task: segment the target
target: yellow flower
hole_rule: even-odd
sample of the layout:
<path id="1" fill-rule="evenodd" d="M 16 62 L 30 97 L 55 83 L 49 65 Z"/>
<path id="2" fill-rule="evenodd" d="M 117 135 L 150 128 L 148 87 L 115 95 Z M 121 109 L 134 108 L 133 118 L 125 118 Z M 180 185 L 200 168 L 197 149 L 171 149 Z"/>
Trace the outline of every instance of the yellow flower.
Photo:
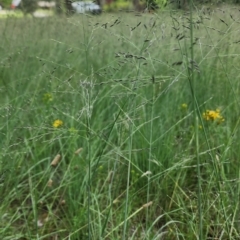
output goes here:
<path id="1" fill-rule="evenodd" d="M 62 126 L 63 125 L 63 121 L 62 121 L 58 119 L 54 121 L 52 125 L 54 128 L 58 128 Z"/>
<path id="2" fill-rule="evenodd" d="M 207 111 L 203 113 L 203 118 L 207 121 L 215 121 L 219 123 L 223 122 L 224 120 L 225 119 L 221 116 L 220 111 L 219 109 L 216 109 L 216 111 L 212 110 L 205 110 Z"/>
<path id="3" fill-rule="evenodd" d="M 186 103 L 182 103 L 184 104 L 181 104 L 181 108 L 183 109 L 187 109 L 188 105 Z"/>
<path id="4" fill-rule="evenodd" d="M 48 102 L 49 102 L 53 101 L 53 97 L 51 93 L 45 93 L 43 96 L 43 101 L 47 103 Z"/>

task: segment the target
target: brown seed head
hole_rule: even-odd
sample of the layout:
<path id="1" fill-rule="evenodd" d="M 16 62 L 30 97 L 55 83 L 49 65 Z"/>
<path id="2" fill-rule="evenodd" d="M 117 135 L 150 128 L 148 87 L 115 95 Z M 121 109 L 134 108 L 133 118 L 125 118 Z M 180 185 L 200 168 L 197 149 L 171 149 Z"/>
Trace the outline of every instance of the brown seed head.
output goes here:
<path id="1" fill-rule="evenodd" d="M 147 203 L 142 206 L 142 208 L 147 208 L 153 204 L 153 202 L 151 201 Z"/>
<path id="2" fill-rule="evenodd" d="M 51 163 L 51 166 L 56 167 L 54 166 L 58 166 L 56 165 L 60 162 L 61 158 L 61 155 L 59 154 L 57 154 Z"/>
<path id="3" fill-rule="evenodd" d="M 53 180 L 51 179 L 50 178 L 47 184 L 48 187 L 52 187 L 53 183 Z"/>
<path id="4" fill-rule="evenodd" d="M 80 148 L 76 150 L 75 153 L 77 156 L 82 150 L 82 148 Z"/>

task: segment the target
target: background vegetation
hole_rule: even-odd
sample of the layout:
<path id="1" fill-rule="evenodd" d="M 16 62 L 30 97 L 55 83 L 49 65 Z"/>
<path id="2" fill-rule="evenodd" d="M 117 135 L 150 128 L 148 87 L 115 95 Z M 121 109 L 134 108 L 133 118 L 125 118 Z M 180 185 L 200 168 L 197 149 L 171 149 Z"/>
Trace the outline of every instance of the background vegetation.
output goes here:
<path id="1" fill-rule="evenodd" d="M 1 0 L 0 3 L 2 7 L 7 7 L 11 5 L 12 0 Z"/>
<path id="2" fill-rule="evenodd" d="M 0 122 L 1 169 L 0 182 L 0 239 L 179 239 L 239 239 L 239 173 L 239 78 L 240 74 L 239 57 L 239 12 L 236 6 L 225 6 L 220 9 L 203 7 L 192 12 L 166 11 L 159 14 L 122 13 L 97 16 L 54 17 L 46 19 L 24 18 L 19 19 L 9 18 L 0 20 L 1 37 L 0 42 Z"/>

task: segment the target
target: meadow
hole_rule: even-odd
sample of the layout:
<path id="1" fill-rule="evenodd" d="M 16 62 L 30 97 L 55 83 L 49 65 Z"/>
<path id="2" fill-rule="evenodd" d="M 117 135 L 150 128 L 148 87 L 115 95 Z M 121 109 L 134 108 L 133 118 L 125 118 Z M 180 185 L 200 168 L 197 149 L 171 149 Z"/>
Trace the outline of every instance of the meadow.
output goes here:
<path id="1" fill-rule="evenodd" d="M 0 20 L 0 140 L 1 144 L 0 175 L 0 237 L 4 240 L 19 239 L 23 240 L 44 239 L 99 240 L 132 239 L 136 240 L 215 239 L 232 240 L 240 239 L 239 215 L 240 173 L 239 155 L 240 65 L 239 6 L 223 6 L 219 8 L 204 7 L 191 11 L 163 11 L 157 14 L 125 13 L 106 13 L 99 16 L 81 15 L 69 17 L 31 18 L 6 18 Z"/>

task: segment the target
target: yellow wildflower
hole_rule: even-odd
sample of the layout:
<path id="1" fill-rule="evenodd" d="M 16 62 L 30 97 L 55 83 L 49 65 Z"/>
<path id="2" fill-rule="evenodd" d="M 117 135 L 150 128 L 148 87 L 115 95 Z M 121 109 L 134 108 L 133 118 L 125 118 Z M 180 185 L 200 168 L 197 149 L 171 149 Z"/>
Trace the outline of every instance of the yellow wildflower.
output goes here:
<path id="1" fill-rule="evenodd" d="M 219 123 L 223 122 L 224 120 L 225 119 L 221 116 L 220 111 L 219 109 L 216 109 L 216 111 L 212 110 L 205 110 L 207 111 L 203 113 L 203 118 L 207 121 L 215 121 Z"/>
<path id="2" fill-rule="evenodd" d="M 45 93 L 43 96 L 43 101 L 47 103 L 48 102 L 49 102 L 53 101 L 53 97 L 51 93 Z"/>
<path id="3" fill-rule="evenodd" d="M 54 121 L 52 125 L 54 128 L 58 128 L 62 126 L 63 125 L 63 121 L 62 121 L 58 119 Z"/>

